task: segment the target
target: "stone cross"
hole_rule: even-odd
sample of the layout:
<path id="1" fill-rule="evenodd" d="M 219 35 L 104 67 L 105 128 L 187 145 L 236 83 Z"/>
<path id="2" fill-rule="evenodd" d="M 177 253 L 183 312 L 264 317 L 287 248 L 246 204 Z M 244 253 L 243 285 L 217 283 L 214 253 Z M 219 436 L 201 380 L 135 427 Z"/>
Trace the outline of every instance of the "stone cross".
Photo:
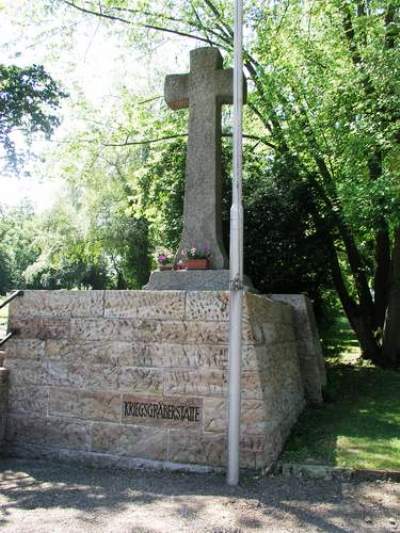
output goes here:
<path id="1" fill-rule="evenodd" d="M 223 242 L 221 209 L 222 197 L 221 136 L 221 105 L 233 103 L 233 69 L 223 69 L 223 60 L 218 48 L 207 47 L 195 49 L 190 52 L 190 73 L 166 76 L 164 89 L 165 99 L 169 107 L 175 110 L 189 107 L 189 130 L 186 164 L 186 181 L 185 186 L 183 231 L 178 254 L 184 249 L 194 247 L 199 248 L 208 247 L 211 255 L 210 266 L 214 269 L 227 269 L 228 261 Z"/>

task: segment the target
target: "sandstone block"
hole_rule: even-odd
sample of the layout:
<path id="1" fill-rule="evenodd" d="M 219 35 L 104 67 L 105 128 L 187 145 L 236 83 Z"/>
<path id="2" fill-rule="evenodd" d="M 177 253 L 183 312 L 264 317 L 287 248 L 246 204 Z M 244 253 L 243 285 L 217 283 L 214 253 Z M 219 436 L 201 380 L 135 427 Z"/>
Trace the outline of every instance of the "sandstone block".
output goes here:
<path id="1" fill-rule="evenodd" d="M 54 387 L 69 387 L 80 388 L 87 384 L 88 375 L 90 371 L 85 365 L 77 362 L 73 363 L 67 363 L 63 361 L 53 360 L 48 361 L 48 385 Z"/>
<path id="2" fill-rule="evenodd" d="M 253 321 L 255 320 L 260 323 L 277 323 L 284 322 L 290 314 L 291 312 L 290 308 L 279 302 L 274 301 L 266 296 L 249 293 L 245 293 L 244 302 L 243 317 L 246 321 L 249 319 Z"/>
<path id="3" fill-rule="evenodd" d="M 222 396 L 225 394 L 226 382 L 227 377 L 225 372 L 217 370 L 197 369 L 199 370 L 180 370 L 166 371 L 164 374 L 164 390 L 165 394 L 178 395 L 203 396 Z"/>
<path id="4" fill-rule="evenodd" d="M 220 345 L 204 344 L 206 345 L 197 344 L 193 345 L 189 344 L 184 345 L 180 344 L 153 344 L 149 346 L 149 351 L 152 355 L 151 359 L 155 362 L 154 366 L 161 366 L 164 368 L 180 368 L 184 369 L 197 368 L 212 368 L 222 370 L 227 369 L 227 359 L 228 355 L 226 346 Z"/>
<path id="5" fill-rule="evenodd" d="M 148 291 L 144 292 L 140 291 L 107 291 L 105 294 L 105 316 L 113 318 L 129 318 L 144 319 L 167 320 L 184 320 L 185 298 L 185 293 L 182 291 Z"/>
<path id="6" fill-rule="evenodd" d="M 68 340 L 48 340 L 46 343 L 46 356 L 52 360 L 61 360 L 69 363 L 80 362 L 87 365 L 98 364 L 117 366 L 115 365 L 135 366 L 143 364 L 146 349 L 146 345 L 129 341 L 110 340 L 106 341 L 92 341 L 72 342 Z"/>
<path id="7" fill-rule="evenodd" d="M 10 302 L 9 307 L 9 316 L 16 319 L 31 318 L 38 318 L 43 316 L 43 309 L 47 309 L 48 291 L 33 291 L 25 290 L 23 295 L 19 296 Z"/>
<path id="8" fill-rule="evenodd" d="M 17 337 L 13 337 L 5 344 L 6 352 L 6 359 L 29 359 L 38 360 L 43 359 L 45 350 L 45 341 L 34 339 L 21 339 Z"/>
<path id="9" fill-rule="evenodd" d="M 82 422 L 74 421 L 58 417 L 50 417 L 47 419 L 46 430 L 46 436 L 45 441 L 46 445 L 51 447 L 76 449 L 85 450 L 89 450 L 91 442 L 91 424 L 87 422 Z"/>
<path id="10" fill-rule="evenodd" d="M 252 469 L 261 468 L 265 465 L 260 463 L 257 467 L 257 457 L 262 457 L 262 454 L 258 454 L 255 452 L 250 451 L 252 450 L 240 450 L 240 467 L 243 468 L 247 468 Z"/>
<path id="11" fill-rule="evenodd" d="M 255 370 L 264 371 L 266 369 L 271 355 L 270 352 L 265 345 L 244 344 L 242 347 L 242 370 Z"/>
<path id="12" fill-rule="evenodd" d="M 48 382 L 48 374 L 47 363 L 40 361 L 25 360 L 17 359 L 14 360 L 10 359 L 6 359 L 5 363 L 10 373 L 9 379 L 10 387 L 11 388 L 22 386 L 45 386 Z"/>
<path id="13" fill-rule="evenodd" d="M 161 429 L 142 426 L 125 425 L 121 425 L 105 423 L 94 423 L 92 430 L 92 451 L 111 453 L 119 455 L 144 458 L 156 460 L 166 460 L 167 456 L 167 440 L 168 436 L 167 432 Z"/>
<path id="14" fill-rule="evenodd" d="M 294 328 L 298 349 L 306 397 L 312 403 L 321 403 L 322 399 L 322 395 L 321 388 L 326 385 L 326 371 L 316 321 L 311 302 L 305 295 L 273 294 L 272 299 L 279 301 L 284 301 L 292 307 L 294 319 Z"/>
<path id="15" fill-rule="evenodd" d="M 48 296 L 48 308 L 49 316 L 69 317 L 76 318 L 101 317 L 104 313 L 104 291 L 93 290 L 87 291 L 65 291 L 49 291 Z"/>
<path id="16" fill-rule="evenodd" d="M 15 299 L 11 304 L 10 312 L 13 317 L 28 318 L 41 318 L 45 319 L 79 317 L 90 317 L 103 316 L 104 300 L 104 291 L 42 291 L 32 291 L 26 290 L 22 296 Z"/>
<path id="17" fill-rule="evenodd" d="M 162 394 L 163 390 L 163 376 L 162 371 L 158 369 L 122 367 L 118 369 L 118 389 L 124 391 L 133 393 L 140 392 L 145 392 L 149 394 Z"/>
<path id="18" fill-rule="evenodd" d="M 18 443 L 34 443 L 43 444 L 45 440 L 47 428 L 46 425 L 46 419 L 33 415 L 34 416 L 18 415 L 10 415 L 7 416 L 6 425 L 5 438 L 9 446 Z"/>
<path id="19" fill-rule="evenodd" d="M 97 392 L 85 391 L 77 389 L 50 389 L 49 400 L 49 414 L 62 416 L 64 418 L 78 418 L 92 420 L 120 422 L 121 418 L 121 394 L 115 394 L 104 392 Z"/>
<path id="20" fill-rule="evenodd" d="M 240 441 L 240 449 L 244 451 L 249 451 L 256 452 L 260 453 L 260 454 L 264 452 L 266 436 L 262 434 L 255 434 L 247 433 L 242 435 Z"/>
<path id="21" fill-rule="evenodd" d="M 216 466 L 225 466 L 225 437 L 222 435 L 215 435 L 209 434 L 206 436 L 169 429 L 168 448 L 168 460 L 171 461 L 181 463 L 204 464 Z"/>
<path id="22" fill-rule="evenodd" d="M 132 320 L 124 319 L 100 319 L 91 319 L 85 320 L 73 319 L 71 322 L 71 336 L 74 342 L 89 341 L 105 341 L 113 339 L 117 339 L 120 341 L 130 341 L 134 340 L 134 329 L 138 327 Z"/>
<path id="23" fill-rule="evenodd" d="M 285 342 L 292 343 L 296 341 L 296 339 L 294 331 L 293 326 L 286 324 L 281 324 L 277 325 L 277 329 L 278 339 L 282 342 L 283 339 Z"/>
<path id="24" fill-rule="evenodd" d="M 44 386 L 12 386 L 9 391 L 8 398 L 8 412 L 14 414 L 21 414 L 30 417 L 32 412 L 36 416 L 43 417 L 47 417 L 48 397 L 48 388 Z"/>
<path id="25" fill-rule="evenodd" d="M 110 391 L 118 390 L 119 374 L 119 367 L 115 366 L 101 365 L 87 365 L 83 363 L 66 363 L 56 360 L 50 360 L 48 363 L 48 385 L 55 387 L 59 386 L 63 387 L 82 388 Z"/>
<path id="26" fill-rule="evenodd" d="M 187 293 L 186 302 L 186 319 L 189 320 L 214 321 L 227 321 L 229 318 L 229 292 L 219 291 L 192 291 Z"/>
<path id="27" fill-rule="evenodd" d="M 241 406 L 241 429 L 242 435 L 252 431 L 260 434 L 265 430 L 267 420 L 271 417 L 270 409 L 265 404 L 264 400 L 247 400 L 242 397 Z M 203 430 L 206 432 L 222 433 L 227 429 L 228 413 L 227 403 L 225 398 L 204 398 L 203 417 Z"/>
<path id="28" fill-rule="evenodd" d="M 204 398 L 203 419 L 203 429 L 205 432 L 224 433 L 227 427 L 228 414 L 227 403 L 225 398 Z"/>
<path id="29" fill-rule="evenodd" d="M 166 321 L 156 324 L 149 324 L 148 331 L 144 331 L 143 326 L 140 331 L 143 336 L 141 340 L 146 340 L 152 342 L 160 342 L 186 344 L 223 344 L 227 342 L 227 326 L 225 323 L 211 322 L 185 321 L 187 322 Z"/>
<path id="30" fill-rule="evenodd" d="M 121 372 L 121 367 L 105 365 L 94 365 L 86 367 L 85 372 L 86 379 L 85 386 L 89 389 L 95 389 L 101 391 L 117 391 L 119 388 L 119 380 Z"/>
<path id="31" fill-rule="evenodd" d="M 23 319 L 15 318 L 10 314 L 9 325 L 10 329 L 14 329 L 18 330 L 18 339 L 31 339 L 42 340 L 60 338 L 70 338 L 70 321 L 62 319 L 35 319 L 37 318 Z"/>
<path id="32" fill-rule="evenodd" d="M 261 373 L 257 371 L 249 370 L 244 370 L 241 375 L 241 383 L 242 397 L 245 399 L 262 399 L 265 385 L 265 376 Z"/>

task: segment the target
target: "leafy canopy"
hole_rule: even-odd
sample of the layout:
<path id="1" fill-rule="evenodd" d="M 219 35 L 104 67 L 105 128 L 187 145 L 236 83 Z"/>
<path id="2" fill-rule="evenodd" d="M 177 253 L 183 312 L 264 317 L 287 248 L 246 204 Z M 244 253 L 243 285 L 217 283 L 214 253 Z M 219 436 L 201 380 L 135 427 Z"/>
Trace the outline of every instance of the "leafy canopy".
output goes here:
<path id="1" fill-rule="evenodd" d="M 60 123 L 60 118 L 53 112 L 59 107 L 61 99 L 67 96 L 41 65 L 34 65 L 24 68 L 13 65 L 0 65 L 0 143 L 3 147 L 9 163 L 15 168 L 22 156 L 17 151 L 15 137 L 16 132 L 21 132 L 28 141 L 33 133 L 42 132 L 48 139 Z"/>

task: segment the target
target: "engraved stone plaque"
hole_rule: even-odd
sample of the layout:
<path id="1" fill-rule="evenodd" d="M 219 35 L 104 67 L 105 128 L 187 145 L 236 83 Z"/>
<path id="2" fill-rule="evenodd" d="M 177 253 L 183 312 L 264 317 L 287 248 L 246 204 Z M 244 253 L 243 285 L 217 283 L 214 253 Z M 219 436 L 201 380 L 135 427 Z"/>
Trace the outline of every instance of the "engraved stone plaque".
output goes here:
<path id="1" fill-rule="evenodd" d="M 201 427 L 203 411 L 203 400 L 198 398 L 178 397 L 148 397 L 128 395 L 124 395 L 122 399 L 122 422 L 129 424 L 137 424 L 179 427 L 183 427 L 196 429 Z"/>

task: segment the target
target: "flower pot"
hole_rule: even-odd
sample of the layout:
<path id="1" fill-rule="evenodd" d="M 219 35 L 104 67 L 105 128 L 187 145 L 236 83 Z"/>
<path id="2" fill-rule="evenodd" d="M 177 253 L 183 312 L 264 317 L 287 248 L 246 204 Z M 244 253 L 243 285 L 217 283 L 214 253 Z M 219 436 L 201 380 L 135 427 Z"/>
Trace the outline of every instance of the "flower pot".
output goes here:
<path id="1" fill-rule="evenodd" d="M 184 264 L 186 270 L 204 270 L 209 268 L 209 260 L 207 259 L 187 259 Z"/>
<path id="2" fill-rule="evenodd" d="M 174 266 L 173 264 L 167 264 L 163 265 L 159 265 L 159 270 L 162 271 L 169 271 L 173 270 Z"/>

